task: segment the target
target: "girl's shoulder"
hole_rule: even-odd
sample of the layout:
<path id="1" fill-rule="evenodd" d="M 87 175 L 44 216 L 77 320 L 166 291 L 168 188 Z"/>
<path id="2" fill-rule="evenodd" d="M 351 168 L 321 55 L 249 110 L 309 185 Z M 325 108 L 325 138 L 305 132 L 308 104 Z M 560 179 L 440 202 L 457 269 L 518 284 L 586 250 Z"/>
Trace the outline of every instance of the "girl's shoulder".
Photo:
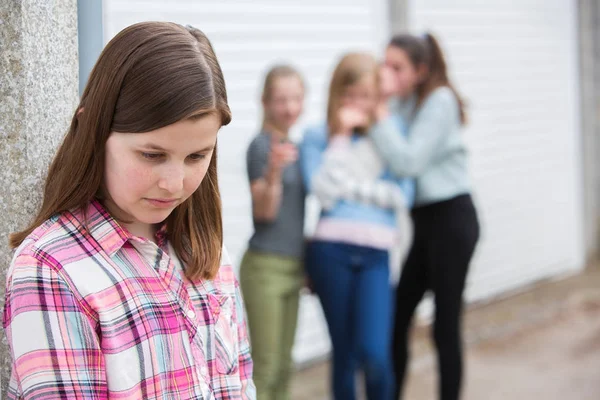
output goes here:
<path id="1" fill-rule="evenodd" d="M 15 251 L 10 265 L 7 274 L 9 278 L 15 274 L 21 276 L 24 274 L 32 275 L 37 275 L 41 269 L 51 268 L 56 269 L 60 269 L 62 265 L 69 257 L 73 255 L 74 250 L 82 245 L 82 240 L 86 240 L 82 236 L 77 234 L 82 230 L 81 224 L 74 225 L 73 218 L 68 218 L 66 214 L 72 214 L 64 212 L 53 216 L 35 229 L 27 236 Z"/>
<path id="2" fill-rule="evenodd" d="M 447 86 L 442 86 L 435 89 L 428 95 L 423 104 L 423 106 L 429 105 L 427 106 L 448 107 L 458 107 L 458 102 L 455 94 L 451 88 Z"/>
<path id="3" fill-rule="evenodd" d="M 248 145 L 248 153 L 261 152 L 268 152 L 270 145 L 270 135 L 264 132 L 260 132 L 255 135 Z"/>
<path id="4" fill-rule="evenodd" d="M 456 127 L 460 127 L 461 124 L 460 119 L 460 103 L 454 91 L 449 86 L 443 86 L 435 89 L 425 99 L 419 111 L 428 115 L 442 115 L 447 118 L 445 124 L 449 122 Z"/>
<path id="5" fill-rule="evenodd" d="M 70 212 L 63 212 L 52 216 L 34 230 L 25 238 L 21 244 L 15 251 L 15 256 L 25 253 L 43 253 L 51 256 L 60 247 L 68 246 L 77 240 L 72 233 L 80 228 L 80 224 L 74 227 L 73 220 L 78 221 L 78 218 L 68 218 L 67 214 L 73 214 Z"/>

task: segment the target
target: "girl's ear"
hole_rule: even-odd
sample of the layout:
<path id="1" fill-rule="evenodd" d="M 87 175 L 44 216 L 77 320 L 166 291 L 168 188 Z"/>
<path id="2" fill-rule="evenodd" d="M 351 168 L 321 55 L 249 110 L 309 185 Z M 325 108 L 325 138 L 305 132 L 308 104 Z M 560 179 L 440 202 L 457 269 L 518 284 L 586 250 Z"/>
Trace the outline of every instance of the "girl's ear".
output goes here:
<path id="1" fill-rule="evenodd" d="M 77 115 L 78 118 L 84 111 L 84 107 L 80 107 L 77 111 L 76 115 Z"/>

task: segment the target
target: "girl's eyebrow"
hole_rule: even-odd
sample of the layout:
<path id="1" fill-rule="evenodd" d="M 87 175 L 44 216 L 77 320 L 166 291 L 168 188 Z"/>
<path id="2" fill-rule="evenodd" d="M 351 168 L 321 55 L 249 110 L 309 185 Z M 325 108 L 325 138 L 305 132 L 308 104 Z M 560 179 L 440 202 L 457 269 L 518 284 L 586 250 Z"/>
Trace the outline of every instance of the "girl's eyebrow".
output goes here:
<path id="1" fill-rule="evenodd" d="M 150 143 L 147 143 L 141 146 L 150 150 L 154 150 L 164 152 L 169 152 L 168 150 L 158 145 Z M 203 149 L 191 152 L 192 153 L 199 153 L 203 152 L 212 151 L 216 145 L 212 144 L 208 146 L 207 146 Z"/>
<path id="2" fill-rule="evenodd" d="M 164 151 L 162 152 L 167 152 L 167 150 L 158 145 L 156 145 L 151 143 L 147 143 L 142 146 L 143 147 L 151 150 Z"/>

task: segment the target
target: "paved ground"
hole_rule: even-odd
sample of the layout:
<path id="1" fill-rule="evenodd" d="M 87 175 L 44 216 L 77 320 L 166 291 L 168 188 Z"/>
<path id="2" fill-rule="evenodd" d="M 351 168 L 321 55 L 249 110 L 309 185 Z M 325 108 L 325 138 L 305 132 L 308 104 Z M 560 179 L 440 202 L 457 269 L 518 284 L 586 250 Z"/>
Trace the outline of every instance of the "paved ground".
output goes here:
<path id="1" fill-rule="evenodd" d="M 463 400 L 600 400 L 600 268 L 596 266 L 587 270 L 584 274 L 557 282 L 541 284 L 534 289 L 491 304 L 476 306 L 468 312 L 465 320 L 466 340 L 468 344 L 466 380 Z M 405 399 L 410 400 L 434 400 L 436 391 L 435 359 L 430 344 L 427 327 L 418 327 L 413 342 L 414 360 Z M 328 399 L 328 381 L 329 367 L 326 362 L 301 370 L 295 375 L 292 400 L 315 400 Z"/>

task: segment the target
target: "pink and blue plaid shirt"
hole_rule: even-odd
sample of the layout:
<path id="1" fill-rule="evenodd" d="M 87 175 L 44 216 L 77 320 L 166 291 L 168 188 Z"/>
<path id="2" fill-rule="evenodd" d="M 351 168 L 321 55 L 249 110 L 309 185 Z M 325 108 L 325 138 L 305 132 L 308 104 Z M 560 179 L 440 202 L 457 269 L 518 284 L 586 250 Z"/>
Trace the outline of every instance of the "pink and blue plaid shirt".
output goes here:
<path id="1" fill-rule="evenodd" d="M 252 375 L 252 364 L 239 286 L 225 252 L 218 275 L 213 281 L 191 282 L 184 277 L 182 265 L 165 239 L 164 230 L 157 235 L 157 244 L 131 235 L 118 224 L 98 202 L 92 202 L 87 209 L 89 231 L 83 228 L 84 215 L 82 211 L 64 213 L 51 219 L 34 231 L 17 250 L 8 274 L 4 315 L 4 324 L 12 355 L 12 375 L 8 391 L 9 399 L 252 399 L 256 398 Z"/>

